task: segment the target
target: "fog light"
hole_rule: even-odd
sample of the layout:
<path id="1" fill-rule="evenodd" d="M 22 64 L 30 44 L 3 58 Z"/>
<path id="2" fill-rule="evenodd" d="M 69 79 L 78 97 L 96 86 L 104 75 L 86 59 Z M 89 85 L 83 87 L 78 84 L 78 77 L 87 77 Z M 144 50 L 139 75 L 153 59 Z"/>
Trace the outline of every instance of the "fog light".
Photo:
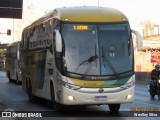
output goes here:
<path id="1" fill-rule="evenodd" d="M 71 101 L 75 101 L 75 97 L 74 96 L 68 95 L 68 99 Z"/>
<path id="2" fill-rule="evenodd" d="M 126 96 L 126 99 L 130 99 L 132 96 L 133 95 L 129 94 Z"/>

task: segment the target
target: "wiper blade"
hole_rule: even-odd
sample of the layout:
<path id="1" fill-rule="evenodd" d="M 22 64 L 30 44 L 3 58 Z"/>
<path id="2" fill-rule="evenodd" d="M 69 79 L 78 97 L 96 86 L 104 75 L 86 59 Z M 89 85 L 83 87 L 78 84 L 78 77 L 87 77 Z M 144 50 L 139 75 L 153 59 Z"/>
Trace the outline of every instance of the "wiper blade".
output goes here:
<path id="1" fill-rule="evenodd" d="M 104 51 L 103 45 L 102 47 L 102 54 L 103 62 L 104 64 L 104 60 L 105 60 L 108 66 L 113 73 L 117 79 L 119 79 L 119 75 L 111 63 L 107 56 L 105 56 Z"/>
<path id="2" fill-rule="evenodd" d="M 96 55 L 91 57 L 88 59 L 88 60 L 90 64 L 82 76 L 82 78 L 83 80 L 93 65 L 94 61 L 99 57 Z"/>
<path id="3" fill-rule="evenodd" d="M 82 64 L 86 63 L 90 63 L 86 70 L 82 76 L 82 79 L 84 79 L 86 75 L 89 71 L 93 65 L 94 61 L 98 59 L 96 58 L 100 58 L 97 56 L 96 49 L 96 43 L 95 46 L 95 55 L 90 57 L 89 59 L 84 61 L 79 64 L 76 70 L 77 71 Z"/>
<path id="4" fill-rule="evenodd" d="M 98 58 L 99 58 L 97 55 L 97 51 L 96 47 L 97 48 L 95 43 L 95 56 L 91 56 L 88 60 L 90 63 L 90 64 L 84 73 L 82 77 L 82 79 L 84 79 L 89 71 L 93 65 L 94 61 Z"/>
<path id="5" fill-rule="evenodd" d="M 92 56 L 87 60 L 83 61 L 80 63 L 75 71 L 76 72 L 82 64 L 87 63 L 91 63 L 95 61 L 98 57 L 97 54 L 96 56 Z M 90 66 L 90 65 L 89 64 L 89 66 Z M 88 68 L 87 67 L 87 69 L 88 69 Z"/>
<path id="6" fill-rule="evenodd" d="M 75 71 L 76 72 L 82 64 L 86 63 L 90 63 L 95 61 L 98 57 L 96 51 L 96 43 L 95 46 L 95 55 L 90 57 L 88 60 L 83 61 L 80 63 Z M 88 69 L 88 68 L 87 67 L 87 69 Z"/>

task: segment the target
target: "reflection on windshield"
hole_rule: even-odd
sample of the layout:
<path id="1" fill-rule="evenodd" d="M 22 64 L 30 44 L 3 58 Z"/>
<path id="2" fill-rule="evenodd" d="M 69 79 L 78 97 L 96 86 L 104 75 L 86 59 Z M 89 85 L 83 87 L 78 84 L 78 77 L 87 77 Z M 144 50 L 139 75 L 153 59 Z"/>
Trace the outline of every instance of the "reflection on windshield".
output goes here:
<path id="1" fill-rule="evenodd" d="M 119 76 L 119 73 L 123 73 L 124 72 L 133 70 L 133 62 L 132 43 L 130 37 L 129 25 L 122 23 L 124 24 L 120 24 L 98 25 L 91 25 L 85 24 L 87 25 L 75 24 L 63 24 L 62 31 L 62 35 L 64 43 L 65 52 L 63 57 L 65 58 L 67 70 L 69 72 L 80 74 L 85 76 L 86 75 L 113 75 L 117 77 Z M 96 58 L 98 57 L 99 59 Z M 95 58 L 94 60 L 92 59 Z"/>
<path id="2" fill-rule="evenodd" d="M 102 47 L 102 56 L 104 68 L 106 66 L 105 63 L 107 64 L 109 68 L 113 73 L 116 77 L 118 80 L 119 76 L 116 70 L 113 66 L 111 62 L 110 61 L 106 55 L 105 57 L 104 49 L 103 48 L 103 44 Z"/>

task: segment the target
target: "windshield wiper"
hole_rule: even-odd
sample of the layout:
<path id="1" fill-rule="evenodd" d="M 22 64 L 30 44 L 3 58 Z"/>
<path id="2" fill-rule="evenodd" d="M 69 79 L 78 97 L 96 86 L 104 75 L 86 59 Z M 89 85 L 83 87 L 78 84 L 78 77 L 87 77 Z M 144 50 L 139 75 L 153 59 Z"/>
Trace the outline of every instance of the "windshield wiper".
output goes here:
<path id="1" fill-rule="evenodd" d="M 82 79 L 84 79 L 86 75 L 89 71 L 93 65 L 94 61 L 98 58 L 100 57 L 97 56 L 96 49 L 96 43 L 95 45 L 95 55 L 90 57 L 89 59 L 81 62 L 78 66 L 75 72 L 77 71 L 82 64 L 86 63 L 90 63 L 86 70 L 82 76 Z"/>
<path id="2" fill-rule="evenodd" d="M 90 64 L 87 68 L 83 75 L 82 74 L 82 78 L 83 80 L 93 65 L 94 61 L 98 58 L 97 54 L 96 56 L 93 56 L 88 59 L 88 60 Z M 90 59 L 90 60 L 89 61 L 89 59 Z"/>
<path id="3" fill-rule="evenodd" d="M 117 72 L 111 63 L 107 56 L 105 56 L 104 51 L 103 44 L 102 47 L 102 54 L 103 62 L 104 64 L 104 60 L 105 60 L 108 66 L 118 80 L 119 76 Z"/>
<path id="4" fill-rule="evenodd" d="M 83 61 L 80 63 L 75 71 L 76 72 L 82 64 L 87 63 L 91 63 L 89 66 L 93 63 L 91 62 L 93 62 L 98 58 L 97 54 L 96 56 L 92 56 L 87 60 Z M 87 70 L 89 68 L 88 66 Z"/>

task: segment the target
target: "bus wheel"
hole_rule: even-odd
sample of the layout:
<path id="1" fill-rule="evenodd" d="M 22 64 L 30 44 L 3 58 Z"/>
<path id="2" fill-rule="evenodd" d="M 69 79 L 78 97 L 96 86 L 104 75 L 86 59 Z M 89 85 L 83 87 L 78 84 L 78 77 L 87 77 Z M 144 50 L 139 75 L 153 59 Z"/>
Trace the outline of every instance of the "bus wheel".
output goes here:
<path id="1" fill-rule="evenodd" d="M 18 85 L 21 85 L 21 82 L 19 80 L 18 74 L 16 74 L 16 81 Z"/>
<path id="2" fill-rule="evenodd" d="M 18 74 L 16 74 L 16 82 L 19 86 Z"/>
<path id="3" fill-rule="evenodd" d="M 9 83 L 12 83 L 13 81 L 10 77 L 9 79 Z"/>
<path id="4" fill-rule="evenodd" d="M 51 84 L 50 88 L 51 98 L 53 109 L 55 111 L 60 111 L 61 109 L 61 105 L 55 101 L 55 99 L 54 88 L 52 84 Z"/>
<path id="5" fill-rule="evenodd" d="M 114 113 L 119 111 L 120 107 L 120 104 L 110 104 L 108 105 L 110 110 L 110 111 Z"/>
<path id="6" fill-rule="evenodd" d="M 27 90 L 29 102 L 34 103 L 36 102 L 36 98 L 33 94 L 32 96 L 32 88 L 30 80 L 28 86 Z"/>
<path id="7" fill-rule="evenodd" d="M 8 80 L 9 78 L 9 83 L 12 83 L 13 81 L 10 76 L 10 72 L 7 72 Z"/>
<path id="8" fill-rule="evenodd" d="M 23 84 L 19 81 L 17 81 L 18 86 L 19 85 L 21 85 Z"/>

